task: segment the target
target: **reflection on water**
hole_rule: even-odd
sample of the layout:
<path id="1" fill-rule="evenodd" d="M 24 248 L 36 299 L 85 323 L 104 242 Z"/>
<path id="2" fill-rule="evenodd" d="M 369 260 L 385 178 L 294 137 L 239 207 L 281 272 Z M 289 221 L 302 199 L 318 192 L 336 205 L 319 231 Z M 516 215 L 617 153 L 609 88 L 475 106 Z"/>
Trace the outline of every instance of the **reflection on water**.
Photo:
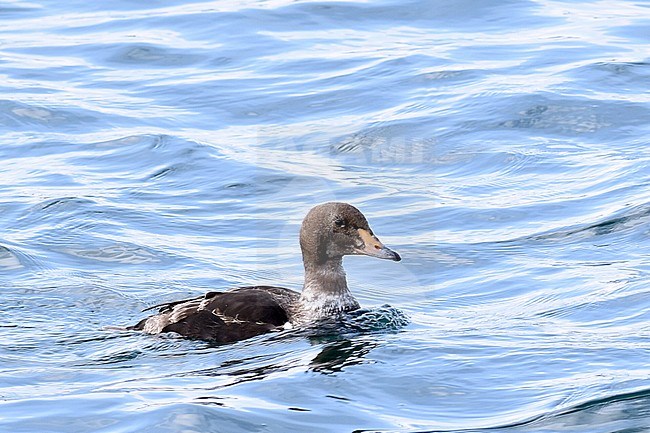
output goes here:
<path id="1" fill-rule="evenodd" d="M 310 363 L 310 369 L 316 372 L 327 374 L 331 374 L 341 372 L 346 367 L 363 363 L 365 355 L 369 353 L 378 343 L 372 344 L 365 341 L 355 342 L 351 340 L 345 339 L 327 344 L 320 352 Z"/>

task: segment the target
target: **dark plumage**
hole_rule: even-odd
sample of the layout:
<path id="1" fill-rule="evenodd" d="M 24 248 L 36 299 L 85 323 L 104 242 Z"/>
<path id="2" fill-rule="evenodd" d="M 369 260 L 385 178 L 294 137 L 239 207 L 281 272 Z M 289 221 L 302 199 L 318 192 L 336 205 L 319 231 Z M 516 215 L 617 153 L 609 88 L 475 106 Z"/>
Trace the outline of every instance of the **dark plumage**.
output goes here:
<path id="1" fill-rule="evenodd" d="M 210 292 L 201 297 L 164 304 L 149 308 L 160 308 L 157 314 L 144 319 L 127 329 L 144 331 L 149 333 L 174 332 L 187 337 L 225 343 L 246 339 L 260 334 L 293 326 L 308 324 L 359 308 L 358 303 L 348 289 L 342 262 L 343 255 L 361 254 L 397 261 L 401 259 L 398 254 L 384 246 L 374 235 L 362 213 L 353 206 L 343 203 L 326 203 L 314 207 L 306 216 L 300 229 L 300 242 L 305 270 L 305 282 L 301 293 L 285 288 L 270 286 L 241 287 L 221 292 Z"/>

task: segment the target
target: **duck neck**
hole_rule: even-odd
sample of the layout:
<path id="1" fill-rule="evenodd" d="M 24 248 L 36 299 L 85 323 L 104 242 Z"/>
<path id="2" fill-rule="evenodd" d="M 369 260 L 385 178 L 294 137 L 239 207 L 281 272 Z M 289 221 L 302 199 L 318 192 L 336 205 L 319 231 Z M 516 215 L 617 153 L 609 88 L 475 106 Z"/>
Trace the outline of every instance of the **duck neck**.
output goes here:
<path id="1" fill-rule="evenodd" d="M 358 309 L 359 305 L 348 289 L 345 272 L 342 265 L 342 258 L 338 258 L 319 263 L 311 263 L 305 262 L 305 283 L 299 301 L 299 312 L 298 317 L 300 322 L 312 322 L 332 317 L 344 312 Z"/>

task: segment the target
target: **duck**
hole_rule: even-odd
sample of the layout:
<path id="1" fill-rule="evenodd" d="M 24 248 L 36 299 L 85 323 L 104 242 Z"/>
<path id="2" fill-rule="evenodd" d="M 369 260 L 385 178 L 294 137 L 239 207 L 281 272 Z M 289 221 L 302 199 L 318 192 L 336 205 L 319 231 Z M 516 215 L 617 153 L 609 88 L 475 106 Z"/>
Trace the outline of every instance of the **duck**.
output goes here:
<path id="1" fill-rule="evenodd" d="M 156 305 L 142 311 L 158 309 L 156 313 L 125 329 L 151 334 L 174 333 L 186 338 L 210 341 L 216 343 L 231 343 L 267 333 L 296 327 L 317 326 L 319 322 L 334 319 L 361 307 L 350 291 L 343 266 L 343 257 L 349 255 L 362 255 L 395 261 L 401 261 L 400 255 L 383 244 L 372 231 L 366 218 L 355 206 L 340 202 L 328 202 L 313 207 L 304 218 L 299 233 L 299 240 L 304 268 L 304 282 L 301 293 L 287 288 L 266 285 L 238 287 L 220 291 L 212 291 L 198 297 Z"/>

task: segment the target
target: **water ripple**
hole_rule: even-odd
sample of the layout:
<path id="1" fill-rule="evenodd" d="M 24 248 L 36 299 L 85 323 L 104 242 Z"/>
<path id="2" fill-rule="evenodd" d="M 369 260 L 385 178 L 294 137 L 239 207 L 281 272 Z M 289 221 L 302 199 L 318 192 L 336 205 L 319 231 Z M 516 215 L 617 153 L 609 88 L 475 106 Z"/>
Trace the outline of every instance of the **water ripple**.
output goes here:
<path id="1" fill-rule="evenodd" d="M 647 430 L 647 360 L 650 308 L 647 298 L 648 194 L 648 5 L 622 0 L 575 3 L 550 0 L 479 2 L 267 0 L 170 2 L 142 5 L 120 0 L 109 5 L 74 1 L 58 4 L 10 1 L 1 6 L 0 159 L 0 311 L 0 431 L 212 431 L 217 424 L 223 431 L 427 431 L 599 432 Z M 298 235 L 301 218 L 315 202 L 343 200 L 361 207 L 380 239 L 403 255 L 403 262 L 389 264 L 365 257 L 345 258 L 350 288 L 365 309 L 345 322 L 305 333 L 287 331 L 226 346 L 119 330 L 138 319 L 146 306 L 245 284 L 275 284 L 300 290 L 303 270 Z"/>

